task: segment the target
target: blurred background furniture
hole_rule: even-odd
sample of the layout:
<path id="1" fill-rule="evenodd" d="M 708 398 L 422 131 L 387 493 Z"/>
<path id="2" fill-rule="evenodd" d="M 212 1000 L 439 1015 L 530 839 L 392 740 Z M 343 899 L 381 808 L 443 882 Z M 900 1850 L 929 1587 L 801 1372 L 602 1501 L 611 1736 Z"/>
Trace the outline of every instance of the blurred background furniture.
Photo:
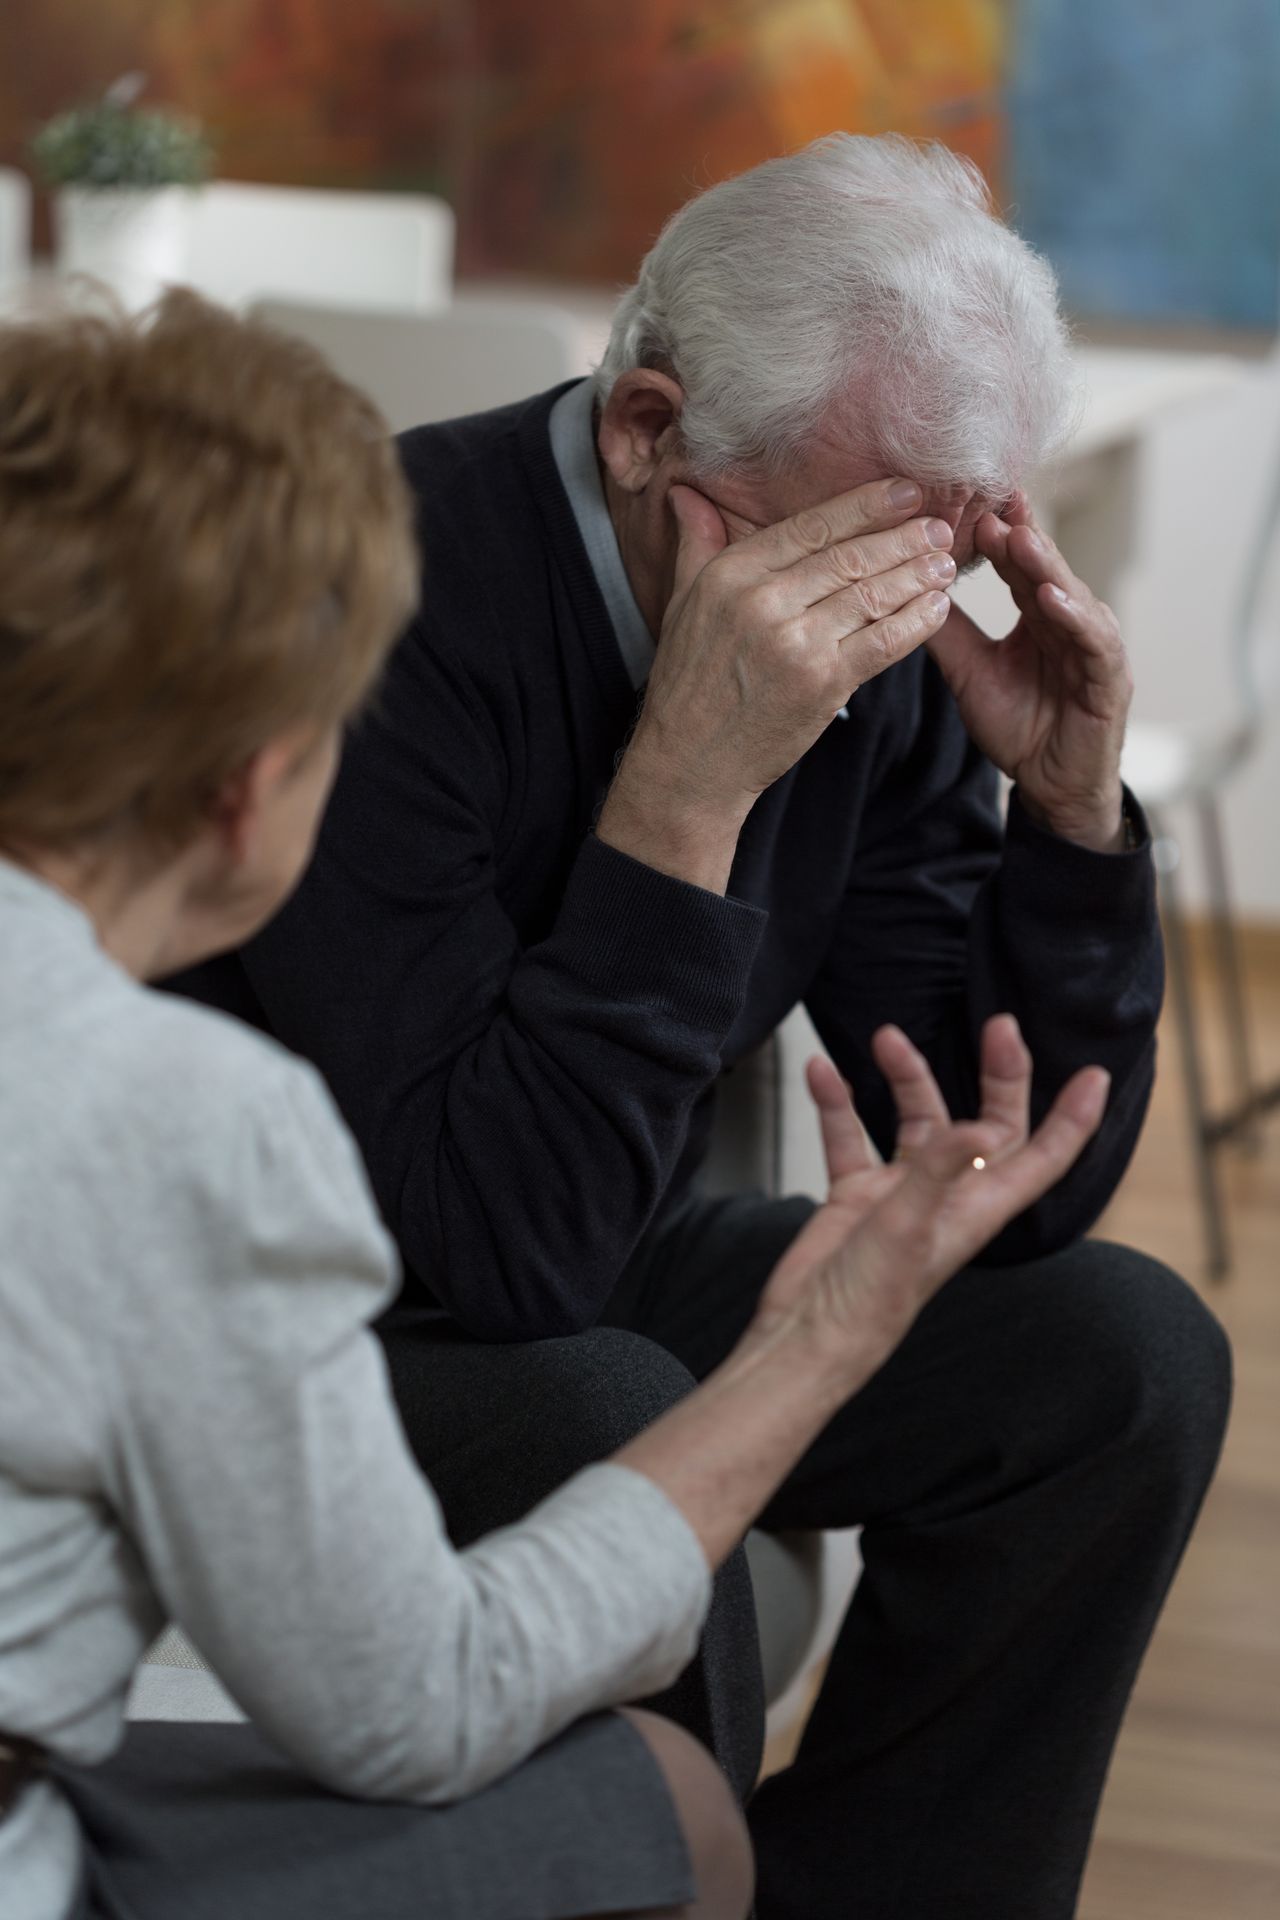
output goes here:
<path id="1" fill-rule="evenodd" d="M 334 191 L 217 181 L 199 190 L 193 202 L 188 275 L 191 284 L 213 299 L 237 308 L 270 296 L 337 306 L 421 313 L 446 305 L 452 297 L 455 221 L 448 203 L 427 195 Z"/>
<path id="2" fill-rule="evenodd" d="M 1125 779 L 1149 813 L 1160 877 L 1171 993 L 1180 1036 L 1194 1159 L 1211 1277 L 1224 1278 L 1231 1259 L 1218 1165 L 1220 1151 L 1230 1144 L 1255 1144 L 1258 1118 L 1280 1103 L 1280 1081 L 1262 1086 L 1255 1069 L 1220 804 L 1221 791 L 1258 751 L 1280 684 L 1280 624 L 1265 615 L 1265 597 L 1280 558 L 1280 456 L 1278 452 L 1238 594 L 1222 636 L 1207 635 L 1206 660 L 1222 659 L 1219 638 L 1225 639 L 1235 697 L 1235 710 L 1224 723 L 1209 729 L 1134 722 L 1128 731 L 1123 768 Z M 1231 1081 L 1228 1105 L 1215 1110 L 1208 1095 L 1196 993 L 1179 872 L 1180 850 L 1170 818 L 1171 811 L 1188 808 L 1195 812 L 1202 844 L 1219 990 L 1229 1052 Z"/>
<path id="3" fill-rule="evenodd" d="M 253 315 L 305 338 L 323 352 L 338 372 L 372 396 L 395 433 L 426 422 L 459 417 L 531 395 L 587 372 L 588 350 L 581 326 L 568 311 L 548 301 L 462 298 L 438 311 L 429 313 L 357 312 L 330 304 L 271 299 L 255 302 Z"/>
<path id="4" fill-rule="evenodd" d="M 32 193 L 27 174 L 13 168 L 0 167 L 0 286 L 7 281 L 17 281 L 30 270 Z"/>

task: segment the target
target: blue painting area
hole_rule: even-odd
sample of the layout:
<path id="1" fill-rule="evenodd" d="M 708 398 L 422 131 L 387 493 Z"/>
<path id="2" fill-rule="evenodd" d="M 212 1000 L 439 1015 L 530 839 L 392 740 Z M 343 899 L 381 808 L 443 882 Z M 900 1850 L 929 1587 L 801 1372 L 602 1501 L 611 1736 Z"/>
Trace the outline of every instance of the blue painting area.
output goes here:
<path id="1" fill-rule="evenodd" d="M 1011 221 L 1058 269 L 1067 308 L 1086 315 L 1273 328 L 1280 322 L 1280 0 L 1019 0 L 1006 106 L 1010 144 L 1008 175 Z"/>

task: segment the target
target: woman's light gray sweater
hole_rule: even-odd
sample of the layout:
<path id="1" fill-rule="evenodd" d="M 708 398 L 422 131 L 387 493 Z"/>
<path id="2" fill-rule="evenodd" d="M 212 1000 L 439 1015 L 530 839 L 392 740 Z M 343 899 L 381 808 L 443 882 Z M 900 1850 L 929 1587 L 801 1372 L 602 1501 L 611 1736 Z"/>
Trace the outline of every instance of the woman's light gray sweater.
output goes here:
<path id="1" fill-rule="evenodd" d="M 396 1287 L 395 1253 L 376 1217 L 355 1149 L 315 1072 L 246 1028 L 137 985 L 103 953 L 83 912 L 27 873 L 0 861 L 0 1725 L 79 1763 L 102 1760 L 121 1740 L 126 1689 L 142 1654 L 167 1619 L 180 1623 L 252 1720 L 315 1777 L 350 1794 L 434 1802 L 464 1795 L 504 1772 L 582 1712 L 664 1687 L 691 1657 L 709 1597 L 707 1563 L 683 1516 L 648 1479 L 608 1464 L 586 1470 L 519 1524 L 457 1553 L 403 1439 L 369 1323 Z M 62 1920 L 77 1871 L 75 1823 L 53 1787 L 37 1784 L 0 1825 L 0 1907 L 8 1920 Z"/>

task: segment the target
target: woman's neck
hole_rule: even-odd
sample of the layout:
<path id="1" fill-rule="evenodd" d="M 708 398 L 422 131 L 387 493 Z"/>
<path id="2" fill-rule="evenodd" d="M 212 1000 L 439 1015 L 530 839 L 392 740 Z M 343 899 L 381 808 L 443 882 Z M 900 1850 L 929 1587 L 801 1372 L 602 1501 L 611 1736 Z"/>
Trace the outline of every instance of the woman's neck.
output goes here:
<path id="1" fill-rule="evenodd" d="M 84 912 L 93 924 L 100 945 L 118 964 L 138 980 L 158 978 L 179 968 L 187 957 L 182 937 L 183 907 L 190 880 L 182 859 L 156 866 L 126 852 L 39 849 L 9 856 Z"/>

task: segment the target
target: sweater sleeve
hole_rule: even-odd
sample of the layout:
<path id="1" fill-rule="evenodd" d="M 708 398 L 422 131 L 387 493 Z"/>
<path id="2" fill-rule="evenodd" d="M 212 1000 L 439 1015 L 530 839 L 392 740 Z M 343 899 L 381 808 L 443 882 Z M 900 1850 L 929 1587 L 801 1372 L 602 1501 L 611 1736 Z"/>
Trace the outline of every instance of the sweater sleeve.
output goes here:
<path id="1" fill-rule="evenodd" d="M 380 1350 L 366 1325 L 393 1280 L 394 1254 L 373 1210 L 355 1153 L 322 1089 L 300 1070 L 257 1108 L 222 1163 L 212 1142 L 198 1184 L 202 1287 L 165 1288 L 141 1323 L 117 1330 L 107 1489 L 161 1599 L 251 1718 L 302 1767 L 337 1790 L 365 1797 L 440 1802 L 474 1791 L 512 1767 L 583 1712 L 641 1697 L 670 1683 L 693 1653 L 710 1592 L 707 1563 L 684 1517 L 651 1481 L 607 1462 L 582 1472 L 520 1522 L 457 1552 L 449 1542 L 435 1497 L 413 1462 L 393 1407 Z"/>
<path id="2" fill-rule="evenodd" d="M 464 1328 L 478 1338 L 514 1342 L 575 1332 L 595 1322 L 674 1171 L 695 1101 L 718 1071 L 723 1042 L 742 1004 L 765 916 L 760 910 L 665 876 L 586 835 L 576 850 L 555 918 L 538 939 L 524 944 L 496 889 L 496 853 L 512 799 L 509 742 L 420 621 L 398 647 L 376 706 L 350 742 L 313 865 L 292 903 L 242 954 L 242 966 L 275 1034 L 320 1067 L 359 1142 L 382 1210 L 410 1267 Z"/>
<path id="3" fill-rule="evenodd" d="M 882 1151 L 892 1151 L 894 1120 L 890 1095 L 870 1056 L 870 1040 L 878 1025 L 899 1024 L 927 1056 L 953 1113 L 977 1112 L 979 1035 L 986 1018 L 1004 1010 L 1016 1014 L 1034 1061 L 1032 1113 L 1037 1122 L 1062 1084 L 1084 1064 L 1102 1064 L 1113 1076 L 1108 1108 L 1099 1132 L 1066 1178 L 1004 1231 L 981 1257 L 991 1264 L 1013 1264 L 1061 1249 L 1090 1228 L 1119 1185 L 1141 1130 L 1154 1077 L 1155 1030 L 1163 993 L 1163 958 L 1148 837 L 1137 803 L 1127 802 L 1141 842 L 1134 851 L 1101 855 L 1063 840 L 1033 824 L 1014 791 L 1002 828 L 994 771 L 968 740 L 942 678 L 929 662 L 911 734 L 875 791 L 834 939 L 806 1001 L 823 1040 L 854 1087 L 861 1111 Z"/>

